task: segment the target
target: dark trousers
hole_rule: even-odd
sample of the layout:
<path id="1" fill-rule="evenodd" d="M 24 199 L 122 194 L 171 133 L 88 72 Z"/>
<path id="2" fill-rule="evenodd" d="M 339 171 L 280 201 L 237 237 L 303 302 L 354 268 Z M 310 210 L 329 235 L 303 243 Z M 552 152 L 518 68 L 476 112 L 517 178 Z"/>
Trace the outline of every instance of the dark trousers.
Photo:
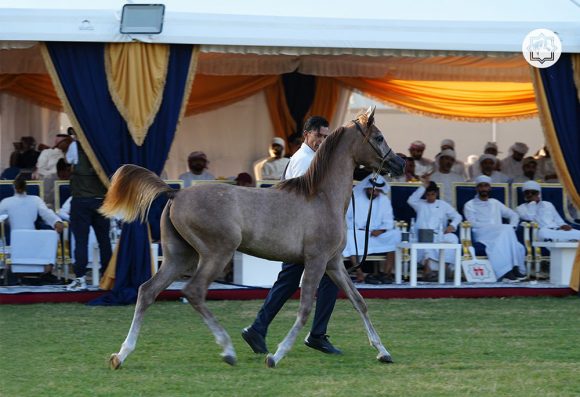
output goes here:
<path id="1" fill-rule="evenodd" d="M 75 239 L 74 259 L 75 258 L 74 270 L 76 277 L 81 277 L 85 275 L 88 262 L 88 244 L 90 227 L 93 227 L 99 245 L 101 266 L 101 274 L 103 274 L 111 258 L 112 253 L 109 235 L 110 225 L 110 221 L 98 212 L 98 208 L 102 205 L 103 200 L 96 198 L 79 198 L 73 197 L 71 203 L 70 222 L 70 228 Z"/>
<path id="2" fill-rule="evenodd" d="M 272 287 L 252 326 L 256 331 L 265 337 L 267 333 L 268 326 L 288 299 L 297 291 L 304 268 L 303 265 L 283 263 L 281 272 L 279 273 L 278 278 Z M 321 280 L 319 285 L 316 306 L 313 323 L 310 334 L 314 336 L 320 336 L 326 334 L 328 323 L 334 308 L 338 293 L 338 288 L 326 273 Z"/>

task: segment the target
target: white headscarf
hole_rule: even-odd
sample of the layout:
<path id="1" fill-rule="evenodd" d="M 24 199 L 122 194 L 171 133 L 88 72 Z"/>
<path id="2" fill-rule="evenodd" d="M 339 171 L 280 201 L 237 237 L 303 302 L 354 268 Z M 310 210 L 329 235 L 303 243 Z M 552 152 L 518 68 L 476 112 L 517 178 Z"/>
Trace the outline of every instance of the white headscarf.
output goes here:
<path id="1" fill-rule="evenodd" d="M 528 190 L 539 191 L 541 196 L 541 186 L 535 181 L 531 180 L 526 182 L 525 182 L 522 187 L 522 191 L 524 192 Z"/>
<path id="2" fill-rule="evenodd" d="M 489 177 L 485 175 L 479 175 L 475 180 L 475 182 L 476 186 L 483 183 L 492 184 L 492 179 Z"/>

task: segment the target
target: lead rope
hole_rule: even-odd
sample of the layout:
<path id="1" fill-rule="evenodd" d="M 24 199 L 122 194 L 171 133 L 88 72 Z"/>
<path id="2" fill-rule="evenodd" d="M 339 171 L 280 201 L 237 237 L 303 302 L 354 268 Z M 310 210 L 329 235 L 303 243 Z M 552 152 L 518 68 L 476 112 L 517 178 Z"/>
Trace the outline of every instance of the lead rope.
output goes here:
<path id="1" fill-rule="evenodd" d="M 354 270 L 359 268 L 365 264 L 368 252 L 369 233 L 371 216 L 372 212 L 372 208 L 374 199 L 371 198 L 365 227 L 365 241 L 364 248 L 363 257 L 359 263 L 358 256 L 358 249 L 356 233 L 356 224 L 355 199 L 354 192 L 352 192 L 351 196 L 353 212 L 353 234 L 355 246 L 355 253 L 356 251 L 355 259 L 357 264 L 347 269 L 349 273 Z M 378 171 L 376 171 L 371 179 L 372 180 L 376 181 L 379 174 L 383 167 L 385 157 L 383 157 Z M 372 183 L 373 187 L 371 194 L 373 198 L 376 187 L 374 183 Z"/>

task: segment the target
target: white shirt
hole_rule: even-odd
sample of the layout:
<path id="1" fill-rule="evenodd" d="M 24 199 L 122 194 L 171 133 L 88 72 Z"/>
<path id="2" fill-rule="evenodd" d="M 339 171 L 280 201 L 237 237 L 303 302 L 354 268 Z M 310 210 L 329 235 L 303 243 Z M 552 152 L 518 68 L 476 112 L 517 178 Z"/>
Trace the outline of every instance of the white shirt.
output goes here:
<path id="1" fill-rule="evenodd" d="M 451 221 L 450 225 L 457 229 L 462 219 L 461 215 L 450 205 L 446 202 L 441 200 L 436 200 L 432 203 L 428 203 L 425 199 L 421 199 L 426 190 L 424 186 L 420 186 L 407 200 L 408 204 L 414 209 L 417 214 L 416 229 L 431 229 L 437 231 L 440 229 L 445 230 L 450 219 Z"/>
<path id="2" fill-rule="evenodd" d="M 547 228 L 556 229 L 566 224 L 557 211 L 552 203 L 545 201 L 537 202 L 534 201 L 522 204 L 517 207 L 516 210 L 519 216 L 523 219 L 529 221 L 537 222 L 540 228 Z"/>
<path id="3" fill-rule="evenodd" d="M 508 176 L 509 178 L 513 179 L 519 176 L 523 176 L 523 161 L 516 161 L 510 156 L 501 160 L 501 172 Z"/>
<path id="4" fill-rule="evenodd" d="M 435 166 L 433 161 L 425 158 L 421 158 L 421 160 L 415 160 L 415 174 L 420 177 L 421 176 L 432 172 Z"/>
<path id="5" fill-rule="evenodd" d="M 391 202 L 386 193 L 382 192 L 373 201 L 373 209 L 371 216 L 369 227 L 369 231 L 385 229 L 386 231 L 395 228 L 393 211 Z M 364 191 L 359 192 L 355 191 L 356 213 L 356 219 L 353 219 L 352 200 L 350 202 L 346 215 L 347 230 L 352 230 L 353 226 L 358 230 L 365 230 L 369 207 L 371 202 Z"/>
<path id="6" fill-rule="evenodd" d="M 194 174 L 190 171 L 182 174 L 177 178 L 184 181 L 184 187 L 188 187 L 191 186 L 193 181 L 208 180 L 214 180 L 215 178 L 212 174 L 205 170 L 200 174 L 198 174 L 200 175 Z"/>
<path id="7" fill-rule="evenodd" d="M 438 171 L 433 173 L 430 180 L 437 183 L 441 183 L 443 186 L 443 191 L 442 200 L 450 204 L 452 203 L 453 191 L 453 182 L 465 182 L 465 179 L 461 176 L 457 174 L 452 172 L 445 174 Z"/>
<path id="8" fill-rule="evenodd" d="M 61 149 L 57 148 L 52 149 L 46 149 L 41 152 L 39 156 L 36 164 L 37 172 L 41 178 L 51 175 L 55 175 L 57 172 L 56 166 L 58 161 L 62 158 L 64 158 L 64 154 Z"/>
<path id="9" fill-rule="evenodd" d="M 22 194 L 15 194 L 14 196 L 6 198 L 0 202 L 0 215 L 5 214 L 8 216 L 12 230 L 21 229 L 34 230 L 36 220 L 39 215 L 49 225 L 53 227 L 58 222 L 62 221 L 53 211 L 49 209 L 40 197 L 32 195 Z"/>
<path id="10" fill-rule="evenodd" d="M 282 179 L 288 179 L 298 177 L 304 175 L 308 169 L 315 155 L 315 151 L 309 147 L 306 143 L 302 143 L 301 147 L 295 153 L 291 158 L 288 164 L 285 175 L 283 175 Z"/>
<path id="11" fill-rule="evenodd" d="M 78 149 L 77 145 L 78 145 L 77 141 L 73 141 L 69 146 L 68 150 L 67 150 L 65 158 L 66 162 L 70 164 L 75 165 L 78 163 Z"/>
<path id="12" fill-rule="evenodd" d="M 475 230 L 475 228 L 502 224 L 502 218 L 509 218 L 510 224 L 515 227 L 518 225 L 519 217 L 517 213 L 506 206 L 498 200 L 491 198 L 485 201 L 477 197 L 465 203 L 464 210 L 465 219 L 470 222 Z"/>
<path id="13" fill-rule="evenodd" d="M 258 162 L 254 168 L 254 172 L 256 180 L 277 180 L 281 179 L 283 174 L 286 167 L 290 161 L 290 159 L 283 157 L 278 159 L 274 157 L 269 157 Z"/>

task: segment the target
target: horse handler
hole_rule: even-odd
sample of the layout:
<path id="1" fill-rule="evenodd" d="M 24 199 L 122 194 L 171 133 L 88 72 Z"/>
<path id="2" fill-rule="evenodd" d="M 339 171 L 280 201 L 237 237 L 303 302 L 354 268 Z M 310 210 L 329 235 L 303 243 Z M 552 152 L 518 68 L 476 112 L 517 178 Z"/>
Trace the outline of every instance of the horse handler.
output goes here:
<path id="1" fill-rule="evenodd" d="M 265 354 L 269 352 L 265 340 L 268 327 L 288 299 L 297 291 L 304 269 L 304 264 L 283 263 L 282 268 L 275 283 L 270 290 L 252 325 L 243 329 L 242 336 L 255 353 Z M 335 305 L 338 293 L 338 288 L 326 273 L 321 280 L 318 289 L 317 300 L 314 318 L 311 330 L 305 341 L 306 346 L 328 354 L 342 354 L 342 351 L 332 345 L 326 333 L 328 324 Z M 303 134 L 304 141 L 299 150 L 292 156 L 284 173 L 282 179 L 287 179 L 302 176 L 308 169 L 319 146 L 330 133 L 328 120 L 319 116 L 312 116 L 305 122 Z"/>

